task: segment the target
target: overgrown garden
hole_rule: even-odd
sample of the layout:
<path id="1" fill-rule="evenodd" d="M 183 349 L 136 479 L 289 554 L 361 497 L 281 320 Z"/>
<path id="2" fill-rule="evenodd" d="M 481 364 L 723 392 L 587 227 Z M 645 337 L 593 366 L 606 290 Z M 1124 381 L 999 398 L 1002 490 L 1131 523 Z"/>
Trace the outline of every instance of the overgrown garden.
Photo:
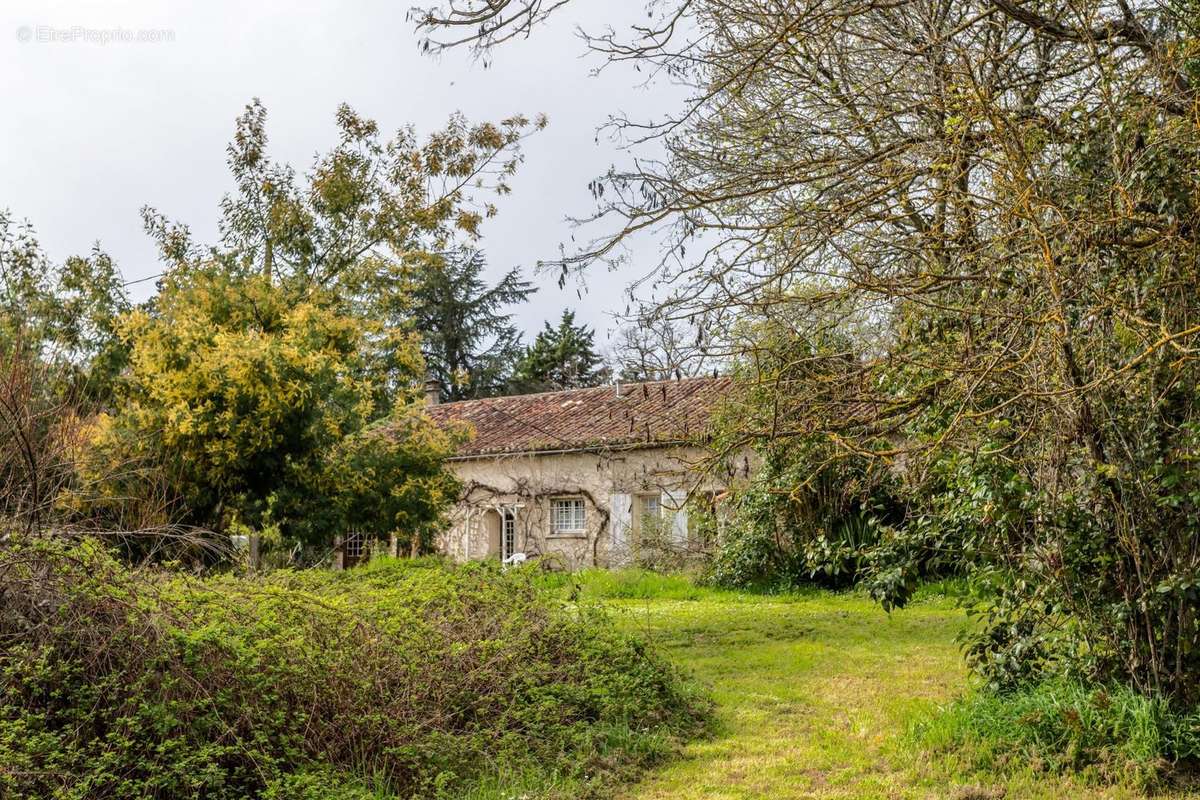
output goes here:
<path id="1" fill-rule="evenodd" d="M 160 250 L 160 272 L 150 299 L 134 303 L 116 265 L 100 250 L 56 265 L 45 256 L 31 225 L 0 214 L 0 796 L 7 798 L 333 798 L 462 797 L 513 780 L 598 797 L 704 730 L 708 707 L 699 690 L 645 643 L 620 631 L 598 610 L 572 608 L 537 587 L 533 574 L 480 565 L 453 568 L 435 560 L 381 561 L 345 574 L 328 571 L 335 537 L 349 532 L 395 540 L 401 553 L 427 555 L 459 484 L 443 463 L 464 431 L 436 427 L 423 410 L 427 370 L 443 370 L 446 391 L 466 395 L 513 390 L 514 381 L 594 383 L 601 375 L 591 336 L 567 314 L 526 348 L 512 337 L 504 306 L 528 291 L 515 273 L 491 288 L 480 279 L 480 258 L 463 254 L 520 161 L 520 141 L 543 123 L 519 118 L 473 126 L 459 117 L 423 141 L 407 128 L 388 138 L 346 106 L 337 110 L 338 141 L 302 174 L 269 156 L 265 109 L 255 101 L 238 120 L 227 157 L 235 190 L 221 201 L 220 238 L 198 243 L 187 227 L 147 207 L 143 222 Z M 442 339 L 430 337 L 430 319 L 449 308 L 461 328 L 438 324 Z"/>
<path id="2" fill-rule="evenodd" d="M 591 331 L 567 310 L 524 345 L 509 312 L 534 291 L 519 269 L 488 282 L 477 240 L 542 118 L 471 124 L 458 116 L 427 139 L 406 128 L 389 137 L 347 106 L 337 110 L 337 142 L 302 172 L 269 156 L 266 111 L 255 101 L 238 120 L 228 154 L 233 191 L 221 201 L 217 240 L 199 243 L 184 223 L 143 210 L 162 263 L 151 298 L 134 303 L 118 268 L 102 250 L 51 264 L 29 225 L 0 214 L 0 790 L 22 797 L 142 797 L 447 796 L 528 768 L 597 793 L 698 730 L 704 705 L 656 652 L 519 572 L 390 563 L 346 578 L 301 570 L 325 562 L 337 531 L 396 536 L 404 553 L 427 554 L 458 487 L 444 463 L 462 432 L 436 428 L 422 411 L 421 387 L 432 372 L 445 399 L 727 371 L 738 381 L 712 432 L 708 469 L 730 475 L 754 461 L 711 512 L 707 583 L 769 592 L 811 585 L 858 591 L 899 615 L 930 580 L 950 579 L 973 620 L 961 632 L 974 689 L 922 727 L 924 747 L 1004 769 L 1029 764 L 1147 786 L 1184 780 L 1200 754 L 1200 266 L 1200 11 L 1190 2 L 661 0 L 642 27 L 587 37 L 594 53 L 688 88 L 684 107 L 658 120 L 613 120 L 629 144 L 659 149 L 596 179 L 592 241 L 540 267 L 562 280 L 586 280 L 637 236 L 656 235 L 664 253 L 615 363 L 603 365 Z M 413 13 L 427 49 L 468 47 L 485 56 L 576 0 L 449 0 Z M 248 574 L 239 543 L 251 545 L 276 572 Z"/>
<path id="3" fill-rule="evenodd" d="M 684 326 L 694 344 L 679 357 L 727 364 L 747 387 L 717 442 L 714 469 L 749 446 L 765 464 L 756 482 L 736 499 L 736 519 L 713 565 L 716 579 L 739 584 L 775 580 L 861 581 L 888 609 L 902 607 L 928 575 L 966 575 L 979 624 L 969 636 L 966 658 L 1000 699 L 1051 695 L 1072 681 L 1142 698 L 1167 721 L 1191 719 L 1200 697 L 1196 436 L 1200 296 L 1197 292 L 1197 9 L 1189 3 L 1065 2 L 775 2 L 771 0 L 690 0 L 652 4 L 647 23 L 586 38 L 594 54 L 688 88 L 683 107 L 654 120 L 613 120 L 614 129 L 664 152 L 598 178 L 592 243 L 551 264 L 570 275 L 621 257 L 623 243 L 652 230 L 664 247 L 648 321 Z M 425 7 L 416 19 L 430 47 L 488 52 L 519 36 L 541 36 L 540 24 L 567 4 L 531 0 L 451 0 Z"/>

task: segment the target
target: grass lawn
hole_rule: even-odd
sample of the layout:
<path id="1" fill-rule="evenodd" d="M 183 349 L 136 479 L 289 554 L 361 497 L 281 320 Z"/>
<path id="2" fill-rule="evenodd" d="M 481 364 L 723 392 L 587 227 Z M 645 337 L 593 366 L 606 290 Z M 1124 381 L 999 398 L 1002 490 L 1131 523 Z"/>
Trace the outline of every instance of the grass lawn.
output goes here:
<path id="1" fill-rule="evenodd" d="M 910 722 L 966 688 L 967 677 L 955 636 L 967 621 L 948 599 L 932 596 L 890 616 L 862 595 L 819 592 L 772 597 L 698 589 L 683 580 L 626 574 L 584 574 L 579 595 L 607 602 L 627 625 L 654 641 L 709 688 L 717 704 L 717 729 L 710 738 L 686 746 L 682 758 L 656 771 L 622 795 L 623 800 L 783 798 L 949 798 L 972 800 L 1031 798 L 1131 798 L 1144 796 L 1132 789 L 1091 787 L 1079 781 L 1029 773 L 1003 776 L 969 774 L 945 758 L 931 759 L 906 742 Z"/>

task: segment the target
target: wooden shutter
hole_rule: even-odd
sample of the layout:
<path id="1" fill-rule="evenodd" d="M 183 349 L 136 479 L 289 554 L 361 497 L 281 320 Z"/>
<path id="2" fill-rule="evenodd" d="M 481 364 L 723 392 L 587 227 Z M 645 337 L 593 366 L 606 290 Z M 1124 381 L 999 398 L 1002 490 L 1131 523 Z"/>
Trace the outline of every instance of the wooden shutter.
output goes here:
<path id="1" fill-rule="evenodd" d="M 664 510 L 664 516 L 670 515 L 671 537 L 672 544 L 682 547 L 686 547 L 688 543 L 688 516 L 686 507 L 687 490 L 675 489 L 673 490 L 664 490 L 662 502 Z"/>
<path id="2" fill-rule="evenodd" d="M 610 559 L 614 565 L 627 564 L 630 558 L 633 496 L 626 493 L 615 493 L 610 496 L 610 512 L 609 523 L 611 531 L 611 538 Z"/>

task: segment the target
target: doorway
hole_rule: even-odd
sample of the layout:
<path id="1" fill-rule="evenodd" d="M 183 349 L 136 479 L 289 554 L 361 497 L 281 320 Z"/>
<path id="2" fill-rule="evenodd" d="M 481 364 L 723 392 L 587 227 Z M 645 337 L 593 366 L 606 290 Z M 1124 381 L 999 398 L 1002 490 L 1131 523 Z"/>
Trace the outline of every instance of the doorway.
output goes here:
<path id="1" fill-rule="evenodd" d="M 516 523 L 514 510 L 507 508 L 502 511 L 501 534 L 501 560 L 505 561 L 513 555 L 516 551 Z"/>

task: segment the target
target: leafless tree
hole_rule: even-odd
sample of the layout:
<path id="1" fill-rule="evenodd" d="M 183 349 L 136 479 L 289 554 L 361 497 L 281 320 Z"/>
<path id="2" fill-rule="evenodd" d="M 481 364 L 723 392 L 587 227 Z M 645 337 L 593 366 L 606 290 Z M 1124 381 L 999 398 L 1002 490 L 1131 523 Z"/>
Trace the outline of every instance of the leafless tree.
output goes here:
<path id="1" fill-rule="evenodd" d="M 1097 117 L 1128 109 L 1128 98 L 1143 98 L 1144 114 L 1173 116 L 1189 108 L 1192 97 L 1176 47 L 1184 33 L 1157 4 L 1114 2 L 1023 4 L 1008 2 L 769 0 L 683 0 L 650 4 L 658 22 L 623 39 L 615 32 L 591 38 L 590 45 L 616 62 L 633 61 L 691 86 L 692 96 L 680 111 L 656 123 L 614 119 L 629 141 L 656 139 L 667 149 L 667 158 L 612 172 L 596 183 L 599 211 L 586 221 L 609 229 L 558 266 L 566 270 L 619 256 L 625 238 L 650 228 L 671 244 L 657 277 L 673 289 L 657 310 L 661 320 L 689 321 L 705 336 L 730 340 L 738 323 L 785 314 L 792 327 L 831 325 L 830 308 L 858 318 L 864 355 L 892 354 L 900 320 L 913 308 L 950 309 L 975 320 L 970 339 L 1006 342 L 1008 358 L 996 359 L 975 346 L 945 351 L 957 379 L 937 384 L 969 402 L 984 382 L 1005 375 L 1026 399 L 1060 385 L 1081 404 L 1090 384 L 1123 374 L 1118 367 L 1103 376 L 1080 373 L 1069 318 L 1084 276 L 1063 262 L 1081 243 L 1130 222 L 1142 231 L 1110 245 L 1138 246 L 1183 232 L 1139 210 L 1128 186 L 1138 167 L 1135 153 L 1116 169 L 1111 205 L 1079 218 L 1061 207 L 1062 157 L 1071 140 Z M 489 47 L 528 30 L 562 3 L 467 1 L 425 10 L 418 20 L 425 31 L 463 30 L 465 38 L 447 43 Z M 1173 345 L 1197 331 L 1136 321 L 1124 314 L 1151 352 Z M 911 398 L 878 397 L 864 384 L 853 391 L 839 380 L 837 404 L 872 402 L 893 413 L 911 410 Z M 1013 269 L 1027 279 L 1026 294 L 1004 309 L 963 299 L 1011 292 Z M 1045 349 L 1047 359 L 1031 361 L 1028 348 Z M 1055 364 L 1049 374 L 1031 364 Z"/>
<path id="2" fill-rule="evenodd" d="M 64 403 L 48 395 L 45 390 L 48 383 L 43 365 L 22 354 L 24 350 L 19 345 L 0 353 L 0 520 L 28 535 L 38 530 L 52 514 L 54 501 L 69 475 L 69 457 L 77 441 L 79 425 Z"/>
<path id="3" fill-rule="evenodd" d="M 721 361 L 705 349 L 703 339 L 690 335 L 683 324 L 656 315 L 653 309 L 647 309 L 620 328 L 609 356 L 611 371 L 622 380 L 667 380 L 701 376 L 721 369 Z"/>

